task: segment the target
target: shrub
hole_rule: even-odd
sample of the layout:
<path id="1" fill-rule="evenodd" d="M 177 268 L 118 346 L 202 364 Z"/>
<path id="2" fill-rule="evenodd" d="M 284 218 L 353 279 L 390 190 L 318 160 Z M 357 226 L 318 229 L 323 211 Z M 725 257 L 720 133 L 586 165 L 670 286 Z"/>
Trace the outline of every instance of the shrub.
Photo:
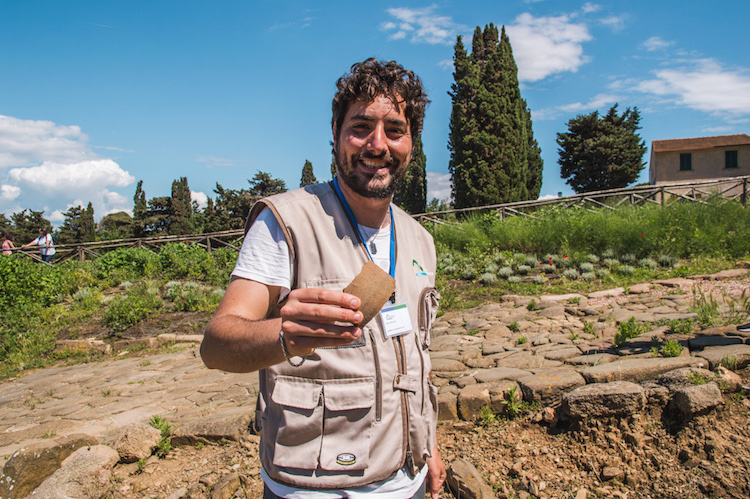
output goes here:
<path id="1" fill-rule="evenodd" d="M 575 269 L 566 269 L 562 274 L 564 278 L 572 280 L 575 280 L 579 278 L 579 272 Z"/>
<path id="2" fill-rule="evenodd" d="M 679 357 L 684 349 L 683 345 L 682 345 L 677 341 L 672 339 L 668 339 L 658 352 L 664 357 Z"/>
<path id="3" fill-rule="evenodd" d="M 619 260 L 612 258 L 606 258 L 602 260 L 602 264 L 606 267 L 610 269 L 619 265 Z"/>
<path id="4" fill-rule="evenodd" d="M 461 278 L 461 279 L 468 280 L 472 280 L 476 278 L 476 271 L 471 267 L 466 266 L 468 267 L 464 267 L 460 274 Z"/>
<path id="5" fill-rule="evenodd" d="M 528 311 L 532 311 L 536 310 L 536 301 L 533 299 L 531 299 L 527 305 L 527 307 L 526 307 Z"/>
<path id="6" fill-rule="evenodd" d="M 497 283 L 498 282 L 498 278 L 496 274 L 488 272 L 486 272 L 481 275 L 480 276 L 480 281 L 485 284 L 488 285 L 493 285 Z"/>
<path id="7" fill-rule="evenodd" d="M 587 254 L 584 258 L 585 263 L 595 264 L 599 263 L 600 260 L 598 256 L 594 254 Z"/>
<path id="8" fill-rule="evenodd" d="M 581 279 L 585 281 L 591 281 L 596 280 L 597 276 L 598 275 L 594 272 L 585 272 L 581 274 Z"/>
<path id="9" fill-rule="evenodd" d="M 508 278 L 513 275 L 513 269 L 510 267 L 503 267 L 499 269 L 497 273 L 499 277 L 507 279 Z"/>
<path id="10" fill-rule="evenodd" d="M 593 272 L 594 270 L 594 264 L 590 262 L 584 262 L 579 265 L 579 268 L 582 273 L 589 272 Z"/>
<path id="11" fill-rule="evenodd" d="M 116 331 L 122 331 L 136 324 L 141 320 L 157 313 L 162 307 L 162 300 L 156 289 L 149 285 L 150 283 L 141 282 L 129 288 L 125 295 L 116 298 L 110 302 L 108 307 L 102 316 L 102 322 Z"/>
<path id="12" fill-rule="evenodd" d="M 533 279 L 536 284 L 543 284 L 547 279 L 545 276 L 541 275 L 535 275 Z"/>
<path id="13" fill-rule="evenodd" d="M 635 270 L 634 266 L 628 265 L 620 265 L 616 270 L 616 272 L 621 274 L 624 275 L 630 275 L 634 274 Z"/>
<path id="14" fill-rule="evenodd" d="M 522 275 L 526 275 L 531 271 L 531 267 L 527 265 L 519 265 L 516 270 L 518 274 Z"/>
<path id="15" fill-rule="evenodd" d="M 659 266 L 667 268 L 670 268 L 674 266 L 676 262 L 676 260 L 673 256 L 664 254 L 663 254 L 658 257 L 658 262 Z"/>
<path id="16" fill-rule="evenodd" d="M 642 268 L 650 269 L 651 270 L 655 270 L 658 266 L 658 264 L 653 259 L 649 258 L 645 258 L 638 261 L 638 266 Z"/>
<path id="17" fill-rule="evenodd" d="M 520 283 L 522 280 L 520 276 L 516 276 L 515 275 L 508 277 L 507 281 L 512 284 Z"/>
<path id="18" fill-rule="evenodd" d="M 524 263 L 530 267 L 534 267 L 538 266 L 539 262 L 535 255 L 530 255 L 525 257 Z"/>
<path id="19" fill-rule="evenodd" d="M 513 332 L 518 332 L 520 329 L 520 327 L 517 321 L 514 321 L 508 324 L 508 328 Z"/>
<path id="20" fill-rule="evenodd" d="M 694 328 L 694 323 L 692 319 L 676 319 L 668 321 L 669 332 L 674 334 L 687 335 L 692 333 Z"/>
<path id="21" fill-rule="evenodd" d="M 648 331 L 648 326 L 645 324 L 635 322 L 635 317 L 631 316 L 628 320 L 618 323 L 617 327 L 618 331 L 615 336 L 615 346 L 622 346 L 627 340 L 638 337 L 639 335 Z"/>

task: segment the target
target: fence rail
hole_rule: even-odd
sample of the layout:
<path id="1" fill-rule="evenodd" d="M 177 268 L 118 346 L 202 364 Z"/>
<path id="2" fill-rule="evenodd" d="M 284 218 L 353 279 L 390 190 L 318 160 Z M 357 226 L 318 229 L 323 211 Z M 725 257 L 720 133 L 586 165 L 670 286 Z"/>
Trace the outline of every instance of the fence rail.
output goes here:
<path id="1" fill-rule="evenodd" d="M 511 217 L 523 216 L 535 218 L 534 213 L 544 209 L 559 206 L 567 207 L 582 206 L 587 210 L 602 209 L 615 209 L 625 204 L 642 205 L 647 203 L 664 204 L 667 200 L 675 198 L 685 202 L 706 203 L 705 199 L 716 196 L 737 201 L 747 207 L 750 190 L 750 176 L 744 176 L 684 183 L 675 183 L 632 187 L 599 191 L 543 200 L 525 201 L 417 214 L 412 216 L 421 222 L 430 222 L 434 224 L 447 223 L 440 218 L 445 215 L 489 211 L 497 212 L 502 220 Z M 216 248 L 227 247 L 239 251 L 245 231 L 238 229 L 211 233 L 171 236 L 160 236 L 144 238 L 136 238 L 56 245 L 52 264 L 61 263 L 73 259 L 83 260 L 101 257 L 103 252 L 122 247 L 137 247 L 157 251 L 165 244 L 179 242 L 194 244 L 204 248 L 209 252 Z M 15 248 L 12 255 L 27 257 L 42 263 L 38 249 L 27 249 Z"/>

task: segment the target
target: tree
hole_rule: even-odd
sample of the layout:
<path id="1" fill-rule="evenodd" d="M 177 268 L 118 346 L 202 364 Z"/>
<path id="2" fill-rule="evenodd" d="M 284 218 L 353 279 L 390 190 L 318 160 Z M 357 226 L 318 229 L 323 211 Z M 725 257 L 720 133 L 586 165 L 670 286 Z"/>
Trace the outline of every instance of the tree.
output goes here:
<path id="1" fill-rule="evenodd" d="M 313 167 L 310 161 L 306 160 L 302 170 L 302 174 L 300 183 L 300 187 L 305 187 L 305 186 L 318 183 L 313 171 Z"/>
<path id="2" fill-rule="evenodd" d="M 259 171 L 252 179 L 248 181 L 250 185 L 249 193 L 253 201 L 278 193 L 282 193 L 287 191 L 284 180 L 276 179 L 265 172 Z"/>
<path id="3" fill-rule="evenodd" d="M 567 122 L 568 132 L 557 134 L 557 140 L 561 175 L 576 193 L 587 192 L 625 187 L 636 180 L 645 165 L 643 158 L 646 151 L 645 143 L 636 132 L 640 129 L 640 116 L 637 108 L 628 108 L 619 116 L 617 112 L 618 104 L 614 104 L 604 116 L 600 117 L 598 111 L 585 115 L 579 115 Z"/>
<path id="4" fill-rule="evenodd" d="M 539 147 L 533 136 L 530 111 L 519 90 L 516 66 L 509 39 L 503 27 L 501 34 L 491 23 L 483 31 L 477 26 L 472 39 L 472 54 L 468 55 L 460 36 L 454 48 L 454 83 L 451 88 L 452 104 L 449 145 L 451 156 L 449 167 L 452 179 L 452 196 L 455 207 L 459 208 L 533 199 L 538 197 L 541 186 L 543 164 Z"/>
<path id="5" fill-rule="evenodd" d="M 411 161 L 402 180 L 393 198 L 394 203 L 406 211 L 412 214 L 421 213 L 425 213 L 427 184 L 426 177 L 426 157 L 424 153 L 421 138 L 417 138 L 415 142 Z"/>
<path id="6" fill-rule="evenodd" d="M 126 212 L 121 211 L 105 215 L 99 223 L 99 236 L 101 240 L 124 239 L 133 237 L 133 218 Z"/>
<path id="7" fill-rule="evenodd" d="M 138 183 L 134 196 L 133 223 L 133 233 L 135 237 L 144 237 L 144 229 L 146 214 L 148 207 L 146 200 L 145 193 L 143 189 L 143 182 L 141 179 Z"/>
<path id="8" fill-rule="evenodd" d="M 23 211 L 10 215 L 14 228 L 11 233 L 17 246 L 27 243 L 35 239 L 38 235 L 38 231 L 40 227 L 46 227 L 51 232 L 52 230 L 51 223 L 43 217 L 43 211 L 37 211 L 24 209 Z"/>
<path id="9" fill-rule="evenodd" d="M 170 209 L 170 215 L 169 234 L 176 235 L 192 234 L 195 230 L 195 226 L 193 218 L 193 207 L 191 198 L 191 194 L 186 177 L 182 177 L 178 180 L 173 181 Z"/>
<path id="10" fill-rule="evenodd" d="M 224 230 L 240 229 L 244 227 L 244 224 L 252 204 L 251 198 L 247 190 L 242 189 L 238 190 L 226 189 L 217 182 L 214 192 L 217 194 L 216 200 L 212 205 L 211 212 L 207 206 L 206 221 L 206 230 L 210 232 L 216 232 Z"/>
<path id="11" fill-rule="evenodd" d="M 94 214 L 92 205 L 89 201 L 87 208 L 83 209 L 80 205 L 78 206 L 69 208 L 64 214 L 64 221 L 58 232 L 61 244 L 69 244 L 85 242 L 91 242 L 95 240 L 94 221 Z"/>

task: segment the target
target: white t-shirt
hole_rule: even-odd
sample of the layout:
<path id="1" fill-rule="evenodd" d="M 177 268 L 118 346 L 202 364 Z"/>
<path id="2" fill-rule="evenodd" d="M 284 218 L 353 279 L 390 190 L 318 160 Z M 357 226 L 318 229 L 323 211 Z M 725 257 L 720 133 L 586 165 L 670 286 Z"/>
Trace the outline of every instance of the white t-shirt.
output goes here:
<path id="1" fill-rule="evenodd" d="M 253 280 L 268 285 L 281 287 L 280 300 L 287 296 L 291 288 L 291 264 L 287 244 L 277 220 L 269 209 L 263 209 L 245 236 L 235 268 L 232 273 L 233 276 Z M 338 499 L 342 497 L 350 499 L 404 499 L 417 493 L 427 475 L 428 469 L 426 465 L 412 480 L 404 469 L 400 469 L 388 479 L 353 489 L 324 491 L 293 488 L 274 482 L 262 468 L 261 473 L 263 481 L 274 494 L 289 499 Z M 390 239 L 391 229 L 389 224 L 386 228 L 378 229 L 359 225 L 374 262 L 388 273 L 390 262 Z"/>
<path id="2" fill-rule="evenodd" d="M 49 233 L 44 236 L 39 236 L 31 243 L 35 243 L 38 245 L 40 252 L 43 256 L 50 256 L 55 254 L 55 250 L 52 244 L 52 237 Z M 47 242 L 49 242 L 51 246 L 47 247 Z"/>

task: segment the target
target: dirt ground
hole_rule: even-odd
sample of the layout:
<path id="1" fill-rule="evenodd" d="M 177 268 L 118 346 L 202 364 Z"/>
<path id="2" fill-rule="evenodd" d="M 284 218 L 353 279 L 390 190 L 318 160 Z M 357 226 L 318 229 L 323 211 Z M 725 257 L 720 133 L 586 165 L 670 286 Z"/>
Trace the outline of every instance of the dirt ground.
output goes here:
<path id="1" fill-rule="evenodd" d="M 513 420 L 499 420 L 485 424 L 465 422 L 440 422 L 438 430 L 439 446 L 447 468 L 453 460 L 464 459 L 475 465 L 500 498 L 580 498 L 587 497 L 652 498 L 750 498 L 750 447 L 749 428 L 750 401 L 745 393 L 725 394 L 725 403 L 709 414 L 681 424 L 663 418 L 661 408 L 650 405 L 644 413 L 630 418 L 591 421 L 572 425 L 549 425 L 538 421 L 540 413 L 529 413 Z M 162 459 L 152 456 L 145 466 L 136 464 L 118 465 L 115 470 L 112 498 L 194 498 L 224 497 L 259 498 L 262 494 L 256 435 L 247 435 L 242 441 L 177 447 Z M 440 497 L 459 499 L 446 488 Z M 746 371 L 743 375 L 746 383 L 750 377 Z"/>

